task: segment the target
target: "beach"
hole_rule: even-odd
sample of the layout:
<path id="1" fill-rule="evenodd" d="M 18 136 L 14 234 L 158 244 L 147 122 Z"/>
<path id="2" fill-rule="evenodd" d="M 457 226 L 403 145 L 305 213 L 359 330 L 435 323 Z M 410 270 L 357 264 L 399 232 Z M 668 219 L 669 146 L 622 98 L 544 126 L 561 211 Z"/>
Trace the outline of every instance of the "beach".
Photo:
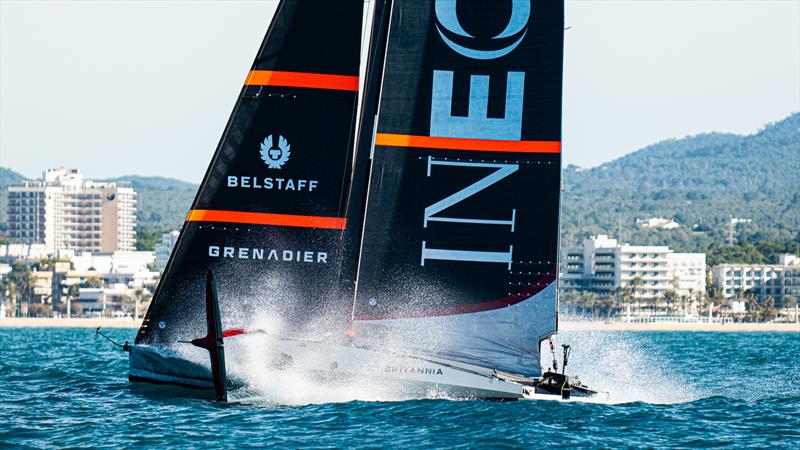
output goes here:
<path id="1" fill-rule="evenodd" d="M 589 321 L 561 321 L 558 328 L 563 331 L 582 330 L 620 331 L 684 331 L 707 332 L 800 332 L 800 323 L 707 323 L 657 322 L 632 323 L 624 322 Z M 130 318 L 2 318 L 0 322 L 0 328 L 22 327 L 29 328 L 42 328 L 46 327 L 59 328 L 94 328 L 98 327 L 107 328 L 138 328 L 141 324 L 141 319 L 136 321 Z"/>
<path id="2" fill-rule="evenodd" d="M 800 332 L 800 323 L 718 323 L 686 322 L 634 322 L 576 321 L 563 321 L 558 324 L 561 331 L 582 330 L 623 331 L 661 331 L 665 332 L 680 331 L 707 332 Z"/>
<path id="3" fill-rule="evenodd" d="M 33 328 L 95 328 L 99 327 L 106 328 L 138 328 L 141 324 L 141 319 L 135 321 L 130 318 L 31 318 L 16 317 L 12 318 L 4 318 L 0 319 L 0 328 L 10 328 L 14 327 Z"/>

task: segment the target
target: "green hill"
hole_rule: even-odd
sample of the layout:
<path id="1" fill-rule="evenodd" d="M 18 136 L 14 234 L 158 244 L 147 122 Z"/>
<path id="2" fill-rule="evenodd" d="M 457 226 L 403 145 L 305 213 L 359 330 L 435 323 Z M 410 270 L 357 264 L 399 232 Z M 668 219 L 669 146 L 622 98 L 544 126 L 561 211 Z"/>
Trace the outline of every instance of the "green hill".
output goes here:
<path id="1" fill-rule="evenodd" d="M 138 195 L 137 220 L 140 232 L 161 232 L 180 228 L 187 214 L 196 193 L 198 186 L 191 183 L 164 177 L 147 177 L 131 175 L 107 179 L 106 181 L 125 181 L 130 183 Z"/>
<path id="2" fill-rule="evenodd" d="M 703 249 L 726 238 L 730 217 L 749 218 L 751 223 L 739 225 L 736 232 L 740 240 L 787 241 L 797 239 L 800 228 L 800 113 L 795 113 L 783 120 L 768 125 L 755 134 L 745 136 L 712 133 L 661 142 L 586 171 L 572 165 L 565 169 L 562 226 L 564 243 L 574 242 L 589 234 L 606 233 L 630 242 L 653 244 L 669 244 L 676 248 Z M 674 230 L 644 229 L 635 220 L 662 216 L 676 221 L 682 226 Z"/>
<path id="3" fill-rule="evenodd" d="M 180 229 L 187 214 L 196 193 L 198 185 L 174 179 L 163 177 L 149 177 L 131 175 L 107 179 L 106 181 L 129 182 L 137 193 L 137 250 L 153 250 L 155 245 L 160 239 L 162 233 L 175 229 Z"/>
<path id="4" fill-rule="evenodd" d="M 8 199 L 5 193 L 8 186 L 16 184 L 25 179 L 25 177 L 8 168 L 0 167 L 0 230 L 5 230 L 5 225 L 7 221 L 7 203 Z"/>
<path id="5" fill-rule="evenodd" d="M 796 113 L 783 120 L 768 125 L 755 134 L 744 136 L 730 134 L 712 133 L 660 142 L 594 168 L 584 170 L 572 165 L 565 168 L 562 216 L 562 242 L 572 243 L 588 235 L 605 233 L 631 243 L 648 244 L 667 244 L 676 249 L 706 250 L 725 241 L 730 217 L 748 218 L 753 222 L 738 226 L 737 235 L 740 241 L 759 242 L 787 242 L 790 247 L 800 239 L 800 113 Z M 197 185 L 163 177 L 123 176 L 108 181 L 129 181 L 138 193 L 138 213 L 139 235 L 143 248 L 149 248 L 160 232 L 180 227 L 197 190 Z M 644 229 L 635 221 L 652 217 L 663 217 L 675 220 L 682 226 L 674 230 Z M 0 167 L 0 189 L 25 178 L 21 175 Z M 5 222 L 5 195 L 0 197 L 0 224 Z"/>
<path id="6" fill-rule="evenodd" d="M 139 233 L 156 233 L 180 228 L 193 200 L 198 186 L 194 184 L 173 179 L 161 177 L 123 176 L 109 179 L 103 181 L 121 181 L 130 182 L 137 194 L 137 220 Z M 7 219 L 7 196 L 5 192 L 7 187 L 26 179 L 26 177 L 7 168 L 0 167 L 0 224 L 0 230 L 4 229 Z"/>

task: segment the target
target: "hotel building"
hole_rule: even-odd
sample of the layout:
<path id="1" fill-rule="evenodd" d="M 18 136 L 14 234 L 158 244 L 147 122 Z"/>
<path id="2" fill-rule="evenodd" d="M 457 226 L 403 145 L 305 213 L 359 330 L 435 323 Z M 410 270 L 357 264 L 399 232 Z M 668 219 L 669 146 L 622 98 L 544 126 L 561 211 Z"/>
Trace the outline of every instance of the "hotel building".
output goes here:
<path id="1" fill-rule="evenodd" d="M 615 288 L 629 286 L 635 278 L 640 280 L 635 293 L 636 298 L 643 299 L 663 297 L 666 292 L 674 291 L 679 295 L 688 295 L 705 290 L 705 255 L 693 253 L 674 253 L 666 246 L 637 246 L 619 243 L 605 235 L 598 235 L 585 240 L 581 245 L 563 247 L 562 252 L 563 261 L 560 288 L 565 289 L 575 289 L 590 290 L 602 296 L 610 295 Z"/>
<path id="2" fill-rule="evenodd" d="M 705 293 L 706 287 L 706 253 L 686 253 L 670 252 L 667 256 L 668 270 L 673 278 L 673 290 L 680 296 L 691 296 L 698 293 Z"/>
<path id="3" fill-rule="evenodd" d="M 162 274 L 165 269 L 172 251 L 176 245 L 180 232 L 175 230 L 162 234 L 161 241 L 155 245 L 155 265 Z"/>
<path id="4" fill-rule="evenodd" d="M 42 180 L 29 180 L 8 188 L 8 215 L 9 239 L 12 244 L 44 245 L 48 252 L 54 253 L 61 250 L 73 250 L 77 252 L 107 252 L 135 250 L 136 238 L 136 193 L 128 184 L 115 182 L 99 182 L 85 179 L 77 170 L 59 168 L 45 171 Z"/>
<path id="5" fill-rule="evenodd" d="M 782 308 L 790 297 L 800 301 L 800 258 L 795 255 L 785 254 L 780 257 L 778 264 L 724 264 L 712 267 L 712 282 L 714 286 L 720 289 L 726 299 L 739 298 L 749 293 L 754 294 L 758 300 L 762 301 L 769 297 L 774 298 L 776 307 Z"/>

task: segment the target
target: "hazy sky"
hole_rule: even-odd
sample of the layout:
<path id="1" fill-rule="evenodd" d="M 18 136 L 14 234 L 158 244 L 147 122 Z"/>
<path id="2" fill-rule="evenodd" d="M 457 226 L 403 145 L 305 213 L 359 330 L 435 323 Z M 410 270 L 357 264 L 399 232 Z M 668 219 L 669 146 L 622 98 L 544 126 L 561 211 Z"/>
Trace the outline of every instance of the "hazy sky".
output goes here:
<path id="1" fill-rule="evenodd" d="M 93 178 L 131 174 L 168 176 L 199 182 L 215 148 L 253 58 L 278 1 L 212 1 L 42 2 L 0 0 L 0 163 L 35 178 L 45 167 L 62 166 L 77 167 Z M 567 0 L 564 95 L 564 161 L 590 167 L 663 139 L 710 131 L 749 133 L 800 108 L 800 0 L 758 1 L 643 1 Z"/>

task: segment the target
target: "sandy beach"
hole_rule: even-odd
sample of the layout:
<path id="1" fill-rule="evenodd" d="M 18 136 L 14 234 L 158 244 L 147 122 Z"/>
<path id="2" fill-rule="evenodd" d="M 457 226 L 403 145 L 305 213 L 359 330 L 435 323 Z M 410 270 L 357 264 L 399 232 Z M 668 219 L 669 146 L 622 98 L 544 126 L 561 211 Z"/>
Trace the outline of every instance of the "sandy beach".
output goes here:
<path id="1" fill-rule="evenodd" d="M 710 332 L 800 332 L 800 323 L 727 323 L 723 324 L 715 323 L 687 323 L 669 322 L 635 323 L 592 321 L 562 321 L 559 325 L 560 329 L 565 331 L 574 330 L 631 331 L 687 331 Z M 75 318 L 71 319 L 61 318 L 5 318 L 0 320 L 0 328 L 21 327 L 42 327 L 95 328 L 99 326 L 105 328 L 139 328 L 141 320 L 136 321 L 128 318 Z"/>

